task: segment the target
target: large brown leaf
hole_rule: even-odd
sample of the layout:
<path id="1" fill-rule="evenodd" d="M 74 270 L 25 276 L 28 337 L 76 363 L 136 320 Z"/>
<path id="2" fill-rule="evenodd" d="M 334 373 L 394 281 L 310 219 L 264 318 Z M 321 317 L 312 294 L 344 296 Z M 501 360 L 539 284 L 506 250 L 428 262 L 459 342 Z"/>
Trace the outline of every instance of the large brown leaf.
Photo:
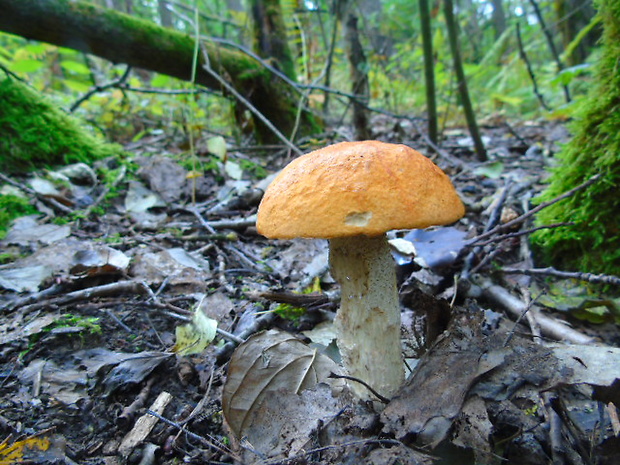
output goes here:
<path id="1" fill-rule="evenodd" d="M 253 336 L 238 347 L 231 359 L 222 398 L 223 412 L 228 425 L 237 438 L 245 438 L 259 453 L 271 456 L 292 453 L 306 442 L 320 420 L 325 421 L 337 413 L 340 407 L 336 397 L 344 387 L 343 381 L 329 378 L 331 372 L 341 372 L 337 364 L 293 336 L 276 330 L 269 330 Z M 263 450 L 262 445 L 269 446 L 269 450 Z M 287 404 L 284 409 L 283 402 Z"/>

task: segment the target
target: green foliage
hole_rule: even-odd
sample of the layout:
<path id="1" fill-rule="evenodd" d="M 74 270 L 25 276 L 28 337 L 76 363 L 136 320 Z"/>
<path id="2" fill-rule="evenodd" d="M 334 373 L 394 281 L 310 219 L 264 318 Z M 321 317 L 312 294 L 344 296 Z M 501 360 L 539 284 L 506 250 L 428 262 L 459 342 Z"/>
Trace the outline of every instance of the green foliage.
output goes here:
<path id="1" fill-rule="evenodd" d="M 274 309 L 275 313 L 279 315 L 282 319 L 288 320 L 294 323 L 298 323 L 302 316 L 306 313 L 305 309 L 301 307 L 297 307 L 290 304 L 285 303 L 281 303 Z"/>
<path id="2" fill-rule="evenodd" d="M 597 174 L 603 175 L 601 180 L 563 201 L 541 211 L 537 219 L 538 225 L 560 222 L 573 222 L 575 226 L 537 231 L 532 238 L 547 260 L 563 268 L 620 275 L 620 197 L 617 192 L 620 185 L 620 95 L 620 70 L 617 64 L 620 59 L 620 3 L 610 0 L 600 0 L 600 13 L 604 22 L 603 53 L 597 68 L 596 84 L 589 95 L 579 106 L 577 118 L 571 127 L 574 137 L 557 156 L 559 163 L 551 175 L 549 186 L 538 201 L 548 200 L 582 183 Z"/>
<path id="3" fill-rule="evenodd" d="M 98 335 L 102 334 L 102 329 L 99 323 L 100 319 L 96 317 L 86 317 L 70 314 L 62 315 L 50 325 L 45 328 L 44 332 L 49 332 L 58 328 L 82 328 L 90 335 Z"/>
<path id="4" fill-rule="evenodd" d="M 3 238 L 6 234 L 8 228 L 12 220 L 19 217 L 31 214 L 38 213 L 35 207 L 30 204 L 27 199 L 13 195 L 0 195 L 0 238 Z"/>
<path id="5" fill-rule="evenodd" d="M 0 108 L 0 170 L 7 172 L 22 172 L 47 166 L 78 162 L 87 162 L 104 157 L 118 154 L 121 150 L 117 146 L 105 143 L 91 134 L 74 118 L 66 114 L 26 85 L 11 78 L 6 78 L 0 84 L 0 100 L 3 104 Z"/>
<path id="6" fill-rule="evenodd" d="M 515 22 L 520 20 L 523 39 L 541 91 L 549 105 L 557 109 L 564 105 L 561 84 L 569 83 L 573 96 L 588 85 L 588 68 L 571 68 L 559 74 L 551 58 L 539 25 L 522 15 L 510 15 L 512 23 L 497 40 L 488 2 L 470 2 L 459 6 L 462 54 L 465 60 L 470 91 L 476 109 L 481 116 L 495 112 L 522 119 L 547 116 L 532 91 L 532 84 L 516 45 Z M 128 81 L 117 87 L 98 92 L 82 103 L 76 111 L 79 116 L 93 122 L 111 141 L 128 142 L 163 132 L 187 137 L 191 133 L 197 142 L 205 129 L 241 139 L 242 129 L 237 127 L 230 102 L 220 95 L 201 94 L 195 98 L 173 95 L 170 91 L 192 91 L 182 81 L 137 69 L 131 72 Z M 360 17 L 360 27 L 370 69 L 372 106 L 411 116 L 424 114 L 425 96 L 419 26 L 418 2 L 405 0 L 385 0 L 370 8 L 372 14 L 364 14 L 364 6 L 354 7 Z M 38 90 L 53 94 L 55 99 L 68 106 L 95 86 L 104 86 L 122 75 L 125 68 L 85 54 L 0 33 L 0 64 L 28 80 Z M 323 84 L 332 27 L 337 26 L 330 1 L 301 2 L 280 0 L 290 45 L 296 56 L 297 73 L 305 83 Z M 205 36 L 221 37 L 249 48 L 251 39 L 247 33 L 248 11 L 234 11 L 224 2 L 179 0 L 169 26 L 180 32 L 194 34 L 194 7 L 198 12 L 200 33 Z M 439 113 L 443 122 L 449 125 L 461 123 L 461 112 L 455 100 L 455 84 L 446 38 L 444 18 L 434 1 L 432 15 L 433 41 L 436 58 L 435 69 Z M 336 46 L 330 73 L 330 86 L 340 91 L 350 92 L 348 63 L 340 41 Z M 161 24 L 162 20 L 157 2 L 135 2 L 131 15 L 144 19 L 147 25 Z M 329 118 L 345 114 L 350 103 L 348 99 L 332 96 Z M 310 94 L 310 105 L 321 105 L 324 94 L 317 89 Z M 246 66 L 247 56 L 240 52 L 236 65 L 240 70 Z M 543 14 L 550 16 L 554 14 L 548 2 L 543 2 Z M 594 21 L 579 34 L 580 38 L 596 25 Z M 295 119 L 295 114 L 284 114 L 284 120 Z M 515 2 L 507 2 L 506 9 L 514 9 Z M 581 39 L 577 37 L 571 47 L 575 48 Z M 558 18 L 550 17 L 547 24 L 551 24 Z M 264 71 L 254 69 L 248 72 L 255 74 Z M 335 35 L 342 42 L 342 33 Z M 559 116 L 567 115 L 563 108 Z"/>

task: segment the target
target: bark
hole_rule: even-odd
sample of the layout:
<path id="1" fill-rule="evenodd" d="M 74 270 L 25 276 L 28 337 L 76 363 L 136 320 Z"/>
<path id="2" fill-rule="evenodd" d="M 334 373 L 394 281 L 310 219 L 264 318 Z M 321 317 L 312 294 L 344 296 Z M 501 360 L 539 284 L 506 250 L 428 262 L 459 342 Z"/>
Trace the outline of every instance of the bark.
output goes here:
<path id="1" fill-rule="evenodd" d="M 296 75 L 293 57 L 288 42 L 287 33 L 279 0 L 252 0 L 251 7 L 253 20 L 254 50 L 261 58 L 272 60 L 274 65 L 288 77 L 293 80 L 296 80 Z"/>
<path id="2" fill-rule="evenodd" d="M 562 40 L 563 47 L 565 51 L 569 48 L 574 39 L 579 35 L 581 30 L 588 27 L 594 17 L 596 12 L 592 4 L 575 0 L 554 0 L 554 7 L 558 23 L 558 27 Z M 585 36 L 566 58 L 568 66 L 574 66 L 583 63 L 587 58 L 589 54 L 600 38 L 601 32 L 600 28 L 594 28 L 588 32 Z"/>
<path id="3" fill-rule="evenodd" d="M 353 122 L 356 140 L 368 140 L 372 138 L 370 127 L 370 122 L 368 104 L 370 92 L 369 82 L 367 72 L 367 61 L 359 36 L 357 25 L 358 18 L 352 14 L 348 14 L 346 21 L 345 30 L 346 30 L 345 37 L 347 44 L 347 50 L 350 66 L 350 72 L 352 84 L 352 93 L 357 96 L 352 103 L 353 115 Z"/>
<path id="4" fill-rule="evenodd" d="M 30 39 L 46 42 L 92 54 L 117 63 L 125 63 L 131 66 L 150 70 L 185 80 L 191 79 L 194 43 L 193 37 L 155 24 L 85 2 L 64 0 L 0 0 L 0 30 Z M 293 133 L 299 97 L 291 89 L 252 58 L 239 51 L 226 48 L 210 42 L 204 42 L 204 48 L 208 55 L 211 68 L 223 77 L 286 136 Z M 204 57 L 199 53 L 199 64 L 197 68 L 196 83 L 215 90 L 221 90 L 221 83 L 204 69 Z M 320 126 L 309 111 L 303 111 L 300 122 L 301 136 L 319 132 Z M 257 118 L 255 125 L 256 134 L 260 143 L 274 143 L 280 140 Z"/>
<path id="5" fill-rule="evenodd" d="M 168 8 L 169 4 L 167 0 L 158 0 L 158 7 L 160 22 L 163 27 L 172 27 L 173 22 L 171 13 Z"/>
<path id="6" fill-rule="evenodd" d="M 344 30 L 344 37 L 349 64 L 352 92 L 356 97 L 351 101 L 352 113 L 353 111 L 352 120 L 354 127 L 356 140 L 367 140 L 372 138 L 369 123 L 369 112 L 367 107 L 370 93 L 369 88 L 369 82 L 367 72 L 368 67 L 366 57 L 361 43 L 359 33 L 357 26 L 358 18 L 353 12 L 350 0 L 337 0 L 335 3 L 335 11 L 337 19 L 342 23 Z"/>
<path id="7" fill-rule="evenodd" d="M 506 30 L 506 18 L 505 11 L 503 5 L 503 0 L 492 0 L 493 10 L 492 16 L 495 32 L 495 37 L 497 41 Z"/>
<path id="8" fill-rule="evenodd" d="M 457 24 L 454 15 L 454 8 L 452 0 L 444 0 L 444 12 L 454 66 L 457 79 L 457 84 L 462 106 L 464 111 L 470 133 L 473 140 L 476 156 L 479 161 L 486 161 L 487 157 L 486 150 L 482 142 L 478 126 L 469 94 L 467 83 L 460 52 Z"/>
<path id="9" fill-rule="evenodd" d="M 564 69 L 564 65 L 562 61 L 554 40 L 553 33 L 547 25 L 541 10 L 538 4 L 537 0 L 529 0 L 533 8 L 538 21 L 547 40 L 547 44 L 556 64 L 559 73 Z M 563 85 L 565 99 L 567 103 L 571 101 L 570 91 L 567 85 Z"/>
<path id="10" fill-rule="evenodd" d="M 433 47 L 432 42 L 431 19 L 428 0 L 419 0 L 421 28 L 421 33 L 424 57 L 424 67 L 426 98 L 427 108 L 428 130 L 430 140 L 437 145 L 438 133 L 438 123 L 436 99 L 435 84 Z"/>

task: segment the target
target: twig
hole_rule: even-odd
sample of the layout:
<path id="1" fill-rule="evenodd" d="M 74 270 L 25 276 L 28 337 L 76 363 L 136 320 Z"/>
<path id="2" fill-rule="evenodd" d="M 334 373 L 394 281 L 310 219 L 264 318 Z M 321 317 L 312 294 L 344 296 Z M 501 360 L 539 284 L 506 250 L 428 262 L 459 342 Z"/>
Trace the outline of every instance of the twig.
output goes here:
<path id="1" fill-rule="evenodd" d="M 69 112 L 73 113 L 79 106 L 95 94 L 102 92 L 108 89 L 113 88 L 121 87 L 127 80 L 129 76 L 132 66 L 127 66 L 122 76 L 115 80 L 107 84 L 103 85 L 96 85 L 93 87 L 81 97 L 73 103 L 69 109 Z"/>
<path id="2" fill-rule="evenodd" d="M 504 342 L 503 347 L 507 347 L 508 344 L 513 337 L 519 324 L 529 311 L 537 300 L 546 292 L 543 289 L 536 298 L 529 301 L 523 310 L 523 311 L 517 318 L 514 323 L 513 329 L 509 332 Z"/>
<path id="3" fill-rule="evenodd" d="M 564 463 L 563 457 L 565 451 L 563 446 L 562 433 L 562 423 L 560 417 L 553 407 L 553 398 L 556 394 L 549 391 L 542 393 L 543 403 L 545 410 L 548 426 L 549 424 L 549 436 L 551 448 L 552 464 L 555 465 L 560 465 Z"/>
<path id="4" fill-rule="evenodd" d="M 1 173 L 0 174 L 0 180 L 1 180 L 16 187 L 30 195 L 31 195 L 54 208 L 63 212 L 69 214 L 73 213 L 73 210 L 54 199 L 41 194 L 32 189 L 24 184 L 20 183 Z"/>
<path id="5" fill-rule="evenodd" d="M 556 48 L 553 36 L 551 32 L 547 26 L 543 15 L 536 0 L 529 0 L 534 10 L 539 23 L 546 38 L 549 48 L 558 68 L 558 72 L 564 70 L 564 65 Z M 565 97 L 566 102 L 569 103 L 571 101 L 570 92 L 567 85 L 563 84 L 562 86 L 564 91 Z"/>
<path id="6" fill-rule="evenodd" d="M 121 442 L 118 448 L 118 453 L 124 457 L 128 457 L 131 452 L 146 439 L 156 425 L 158 416 L 146 414 L 144 414 L 135 423 L 131 431 L 127 433 Z M 166 407 L 172 400 L 172 395 L 165 391 L 162 391 L 151 405 L 148 413 L 162 413 Z"/>
<path id="7" fill-rule="evenodd" d="M 472 284 L 470 288 L 467 292 L 470 297 L 478 298 L 482 297 L 497 305 L 501 306 L 517 319 L 526 309 L 527 305 L 519 299 L 500 286 L 492 284 L 489 280 L 482 280 L 478 285 Z M 567 341 L 576 344 L 592 344 L 595 342 L 594 338 L 585 335 L 568 326 L 562 322 L 541 313 L 537 315 L 537 322 L 543 334 L 554 339 Z"/>
<path id="8" fill-rule="evenodd" d="M 156 377 L 150 377 L 149 379 L 140 392 L 129 406 L 125 407 L 122 412 L 116 420 L 117 425 L 124 429 L 133 422 L 133 419 L 138 411 L 145 405 Z"/>
<path id="9" fill-rule="evenodd" d="M 508 222 L 497 226 L 486 232 L 469 240 L 468 244 L 474 243 L 484 239 L 486 239 L 502 231 L 510 229 L 513 227 L 522 223 L 543 209 L 560 201 L 570 197 L 580 190 L 584 189 L 595 183 L 602 177 L 599 173 L 578 186 L 564 193 L 549 201 L 540 204 L 531 210 Z"/>
<path id="10" fill-rule="evenodd" d="M 344 379 L 362 384 L 365 387 L 378 399 L 383 403 L 388 404 L 390 401 L 390 399 L 384 396 L 379 393 L 366 382 L 358 378 L 352 376 L 344 375 L 337 374 L 333 372 L 327 377 L 337 379 Z"/>
<path id="11" fill-rule="evenodd" d="M 583 272 L 570 272 L 558 270 L 552 267 L 543 268 L 521 269 L 507 267 L 500 270 L 507 274 L 520 274 L 532 276 L 549 276 L 567 279 L 574 279 L 592 283 L 603 284 L 620 285 L 620 277 L 612 275 L 598 274 Z"/>
<path id="12" fill-rule="evenodd" d="M 479 242 L 478 241 L 469 243 L 464 247 L 479 246 L 483 246 L 513 238 L 531 234 L 536 231 L 544 229 L 551 229 L 561 227 L 571 226 L 575 224 L 571 222 L 564 222 L 562 223 L 556 223 L 527 229 L 501 235 L 491 238 L 485 241 Z"/>
<path id="13" fill-rule="evenodd" d="M 471 170 L 471 168 L 464 162 L 458 158 L 447 152 L 441 149 L 418 124 L 416 120 L 412 118 L 405 118 L 412 123 L 418 133 L 424 140 L 427 145 L 439 156 L 448 162 L 453 166 L 459 169 L 464 170 Z M 389 116 L 395 116 L 394 114 Z"/>
<path id="14" fill-rule="evenodd" d="M 224 444 L 213 437 L 207 435 L 208 439 L 186 429 L 185 427 L 166 418 L 157 412 L 153 411 L 149 409 L 145 412 L 168 425 L 178 429 L 191 438 L 196 440 L 210 448 L 214 449 L 224 454 L 234 456 L 236 461 L 238 459 L 233 452 Z"/>
<path id="15" fill-rule="evenodd" d="M 496 202 L 494 207 L 485 226 L 484 232 L 487 232 L 497 226 L 501 216 L 501 212 L 511 188 L 511 183 L 507 183 Z M 491 254 L 487 255 L 483 261 L 481 261 L 472 271 L 472 265 L 474 259 L 481 249 L 482 244 L 472 244 L 474 246 L 465 259 L 461 276 L 466 279 L 473 273 L 474 273 L 479 269 L 491 258 Z"/>
<path id="16" fill-rule="evenodd" d="M 216 80 L 231 94 L 251 112 L 281 140 L 294 152 L 298 155 L 302 155 L 302 151 L 287 138 L 253 105 L 237 91 L 234 87 L 211 68 L 208 54 L 203 47 L 202 51 L 204 62 L 203 69 Z"/>
<path id="17" fill-rule="evenodd" d="M 519 51 L 519 55 L 525 64 L 532 83 L 534 93 L 545 110 L 550 111 L 551 109 L 545 101 L 543 96 L 540 92 L 538 88 L 536 77 L 534 73 L 528 57 L 525 51 L 524 46 L 522 41 L 520 24 L 521 23 L 517 22 L 516 27 L 517 40 Z"/>
<path id="18" fill-rule="evenodd" d="M 237 336 L 241 339 L 244 340 L 248 338 L 253 334 L 267 327 L 271 326 L 277 317 L 276 313 L 271 312 L 263 314 L 259 317 L 248 327 Z M 238 345 L 237 343 L 232 341 L 227 343 L 217 351 L 215 356 L 217 365 L 222 365 L 227 362 L 234 350 Z"/>
<path id="19" fill-rule="evenodd" d="M 72 292 L 56 298 L 49 299 L 29 305 L 23 306 L 22 310 L 26 313 L 53 305 L 60 305 L 81 300 L 87 300 L 95 297 L 116 296 L 123 293 L 142 294 L 147 294 L 145 286 L 142 282 L 128 281 L 121 281 L 114 283 L 92 287 Z"/>

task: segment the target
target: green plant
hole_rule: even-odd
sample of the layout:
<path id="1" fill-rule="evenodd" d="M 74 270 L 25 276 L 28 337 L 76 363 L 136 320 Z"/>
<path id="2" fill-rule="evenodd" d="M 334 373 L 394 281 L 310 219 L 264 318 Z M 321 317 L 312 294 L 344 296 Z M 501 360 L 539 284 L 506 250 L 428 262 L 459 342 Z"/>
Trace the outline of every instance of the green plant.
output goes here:
<path id="1" fill-rule="evenodd" d="M 71 328 L 75 327 L 82 328 L 90 335 L 98 335 L 102 334 L 102 329 L 99 323 L 100 318 L 94 317 L 87 317 L 70 314 L 64 314 L 52 324 L 45 328 L 44 332 L 49 332 L 57 328 Z"/>
<path id="2" fill-rule="evenodd" d="M 281 303 L 275 308 L 274 312 L 284 319 L 290 321 L 294 323 L 298 323 L 301 318 L 306 312 L 304 308 L 285 303 Z"/>

